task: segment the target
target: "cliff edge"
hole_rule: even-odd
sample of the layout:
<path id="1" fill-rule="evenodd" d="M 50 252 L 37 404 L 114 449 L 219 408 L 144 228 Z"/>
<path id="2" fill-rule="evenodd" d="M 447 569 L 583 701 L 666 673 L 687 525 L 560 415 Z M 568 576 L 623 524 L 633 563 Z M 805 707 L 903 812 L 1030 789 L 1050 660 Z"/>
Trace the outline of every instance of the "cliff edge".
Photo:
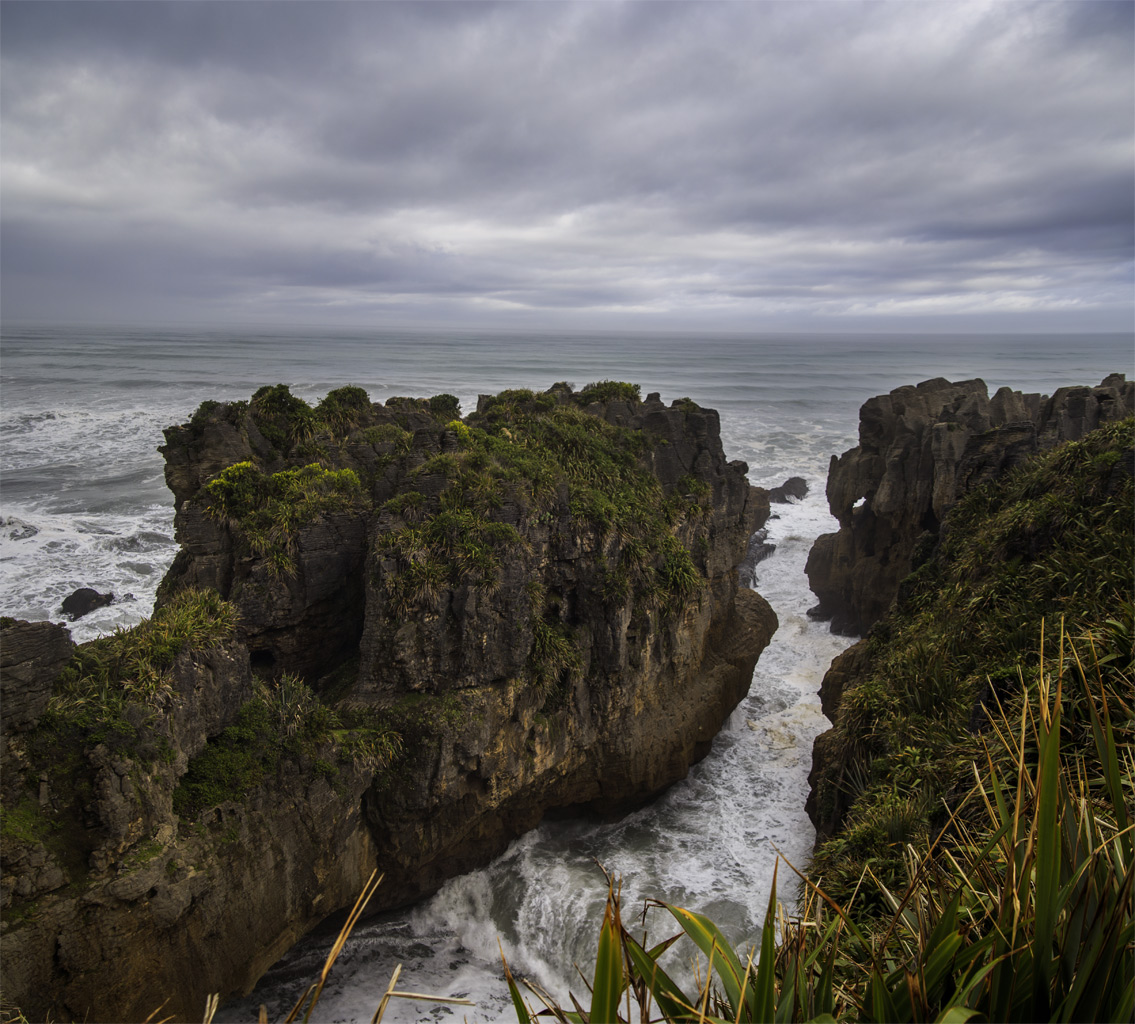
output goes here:
<path id="1" fill-rule="evenodd" d="M 827 485 L 829 508 L 840 524 L 839 532 L 818 537 L 809 555 L 806 571 L 818 604 L 812 614 L 831 621 L 832 632 L 861 636 L 889 609 L 903 580 L 932 547 L 946 512 L 964 495 L 981 484 L 998 477 L 1031 456 L 1135 413 L 1135 384 L 1114 373 L 1096 387 L 1064 387 L 1050 397 L 1000 388 L 991 400 L 985 383 L 979 379 L 952 383 L 940 377 L 869 399 L 860 410 L 859 445 L 831 461 Z"/>
<path id="2" fill-rule="evenodd" d="M 771 607 L 736 580 L 749 538 L 768 516 L 767 496 L 745 481 L 746 466 L 723 457 L 717 414 L 684 399 L 667 405 L 629 385 L 604 382 L 575 393 L 568 385 L 484 397 L 464 420 L 452 396 L 371 403 L 361 388 L 339 388 L 312 409 L 281 386 L 261 389 L 249 402 L 204 404 L 189 423 L 167 430 L 164 453 L 182 549 L 163 582 L 153 619 L 136 630 L 79 647 L 6 619 L 5 627 L 30 653 L 13 684 L 26 707 L 4 751 L 4 999 L 31 1015 L 140 1020 L 166 1000 L 164 1014 L 194 1018 L 209 993 L 242 994 L 306 930 L 353 899 L 373 866 L 387 874 L 371 909 L 408 903 L 492 856 L 554 809 L 620 814 L 684 776 L 747 691 L 757 657 L 777 625 Z"/>
<path id="3" fill-rule="evenodd" d="M 906 851 L 939 842 L 945 848 L 965 834 L 963 802 L 1004 736 L 990 724 L 1004 713 L 1012 723 L 1026 722 L 1024 709 L 1043 665 L 1055 692 L 1063 680 L 1066 732 L 1091 748 L 1090 713 L 1075 678 L 1079 658 L 1117 694 L 1130 692 L 1132 664 L 1131 567 L 1135 558 L 1131 514 L 1135 493 L 1134 419 L 1111 422 L 1028 460 L 958 500 L 943 519 L 940 542 L 903 582 L 896 602 L 865 637 L 834 660 L 821 689 L 824 710 L 835 726 L 815 740 L 808 811 L 817 829 L 817 853 L 811 871 L 832 898 L 844 904 L 860 886 L 867 864 L 877 880 L 894 892 L 901 892 L 907 876 Z M 855 902 L 861 914 L 892 909 L 874 884 L 864 885 Z M 1121 749 L 1131 751 L 1131 714 L 1117 711 L 1116 737 Z"/>

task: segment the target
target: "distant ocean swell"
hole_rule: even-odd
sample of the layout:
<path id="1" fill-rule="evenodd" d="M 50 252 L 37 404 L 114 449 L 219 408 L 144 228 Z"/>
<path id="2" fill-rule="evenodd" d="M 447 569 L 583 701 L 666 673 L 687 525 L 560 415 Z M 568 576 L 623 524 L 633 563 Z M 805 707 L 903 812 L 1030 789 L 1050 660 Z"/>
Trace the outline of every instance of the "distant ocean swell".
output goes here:
<path id="1" fill-rule="evenodd" d="M 262 383 L 286 382 L 308 402 L 347 382 L 362 385 L 376 401 L 395 395 L 455 394 L 469 413 L 478 395 L 512 387 L 546 388 L 556 381 L 631 380 L 671 401 L 687 395 L 720 413 L 726 456 L 747 461 L 752 483 L 773 487 L 792 474 L 807 478 L 812 492 L 799 504 L 777 506 L 768 531 L 776 552 L 757 567 L 757 588 L 776 608 L 781 628 L 759 662 L 751 690 L 706 760 L 656 802 L 613 825 L 578 822 L 547 824 L 520 839 L 493 865 L 448 883 L 434 898 L 403 914 L 383 917 L 359 929 L 337 966 L 320 1008 L 332 1020 L 369 1020 L 395 963 L 405 963 L 407 985 L 420 990 L 469 995 L 478 1003 L 470 1021 L 495 1021 L 509 1013 L 495 949 L 498 936 L 514 967 L 561 993 L 574 984 L 570 967 L 591 949 L 606 890 L 593 860 L 624 876 L 631 900 L 650 895 L 706 910 L 738 941 L 753 933 L 763 913 L 776 852 L 806 861 L 813 834 L 803 811 L 812 738 L 826 726 L 815 692 L 831 658 L 847 643 L 804 614 L 813 601 L 802 569 L 813 538 L 835 527 L 823 495 L 829 458 L 856 443 L 858 406 L 872 395 L 938 375 L 1049 393 L 1061 385 L 1098 383 L 1108 372 L 1131 370 L 1132 336 L 1057 337 L 957 336 L 866 338 L 825 336 L 739 337 L 406 332 L 41 329 L 4 332 L 0 387 L 0 613 L 60 620 L 59 605 L 79 585 L 114 591 L 117 601 L 70 626 L 79 642 L 149 615 L 158 583 L 175 554 L 172 504 L 157 451 L 163 427 L 185 420 L 202 400 L 246 398 Z M 322 963 L 329 940 L 314 935 L 291 952 L 248 1001 L 221 1010 L 218 1021 L 254 1020 L 260 1002 L 281 1016 Z M 387 1020 L 461 1020 L 447 1009 L 401 1003 Z"/>

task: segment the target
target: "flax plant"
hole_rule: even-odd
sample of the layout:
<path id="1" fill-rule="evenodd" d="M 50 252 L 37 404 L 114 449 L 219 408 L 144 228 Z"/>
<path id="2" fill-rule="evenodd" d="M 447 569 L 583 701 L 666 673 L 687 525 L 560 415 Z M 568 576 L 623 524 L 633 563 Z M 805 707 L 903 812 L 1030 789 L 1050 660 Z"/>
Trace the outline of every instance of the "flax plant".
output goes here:
<path id="1" fill-rule="evenodd" d="M 619 886 L 610 883 L 606 910 L 599 934 L 588 1008 L 572 995 L 569 1010 L 534 983 L 522 982 L 544 1007 L 538 1014 L 522 997 L 520 984 L 504 966 L 518 1022 L 530 1024 L 539 1016 L 577 1024 L 624 1021 L 712 1022 L 719 1024 L 765 1021 L 949 1022 L 1130 1021 L 1135 1010 L 1135 926 L 1132 915 L 1135 845 L 1128 807 L 1135 789 L 1130 668 L 1115 668 L 1130 652 L 1100 652 L 1093 636 L 1074 644 L 1061 630 L 1055 658 L 1042 656 L 1035 677 L 1015 705 L 995 707 L 980 763 L 973 763 L 974 786 L 928 849 L 905 848 L 909 884 L 894 894 L 866 868 L 852 900 L 842 907 L 824 893 L 822 879 L 804 878 L 798 915 L 777 906 L 775 876 L 764 925 L 755 948 L 738 952 L 709 918 L 678 906 L 652 901 L 681 927 L 677 934 L 653 945 L 623 927 Z M 680 939 L 692 941 L 699 959 L 693 988 L 678 983 L 660 959 Z M 861 890 L 877 887 L 892 910 L 888 920 L 857 922 L 855 902 Z M 1083 724 L 1090 740 L 1076 746 L 1077 724 Z"/>

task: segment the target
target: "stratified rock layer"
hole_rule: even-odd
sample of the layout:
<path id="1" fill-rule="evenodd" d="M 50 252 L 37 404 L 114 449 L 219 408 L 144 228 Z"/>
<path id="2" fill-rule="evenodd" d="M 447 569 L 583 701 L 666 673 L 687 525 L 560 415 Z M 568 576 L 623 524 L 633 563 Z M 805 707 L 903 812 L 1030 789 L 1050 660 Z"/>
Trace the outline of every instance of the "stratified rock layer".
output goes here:
<path id="1" fill-rule="evenodd" d="M 206 738 L 232 722 L 252 691 L 247 650 L 237 641 L 200 651 L 183 651 L 171 669 L 171 692 L 165 713 L 128 713 L 139 729 L 128 750 L 116 745 L 75 746 L 42 754 L 47 737 L 23 736 L 8 743 L 4 753 L 5 811 L 32 826 L 24 835 L 4 834 L 1 902 L 4 908 L 3 989 L 5 1005 L 19 1007 L 28 1020 L 141 1021 L 163 1005 L 161 1019 L 199 1020 L 210 994 L 246 990 L 285 950 L 329 912 L 354 900 L 374 866 L 374 850 L 360 805 L 372 776 L 344 761 L 332 780 L 286 764 L 241 801 L 226 801 L 192 822 L 180 820 L 173 808 L 173 792 L 190 759 L 205 746 Z M 24 777 L 39 778 L 38 792 L 29 797 L 19 786 Z"/>
<path id="2" fill-rule="evenodd" d="M 831 512 L 840 522 L 840 531 L 817 538 L 806 565 L 810 586 L 820 601 L 813 615 L 830 619 L 833 632 L 860 636 L 888 610 L 901 582 L 913 569 L 920 545 L 932 545 L 945 512 L 966 492 L 1004 473 L 1030 456 L 1066 440 L 1075 440 L 1104 423 L 1123 418 L 1135 411 L 1135 385 L 1116 373 L 1096 387 L 1065 387 L 1049 397 L 1001 388 L 990 400 L 985 383 L 979 379 L 951 383 L 941 377 L 870 399 L 860 410 L 860 444 L 832 461 L 826 489 Z"/>
<path id="3" fill-rule="evenodd" d="M 32 728 L 46 708 L 54 681 L 71 656 L 72 646 L 69 632 L 62 626 L 49 622 L 27 622 L 6 618 L 0 629 L 0 725 L 4 733 Z"/>
<path id="4" fill-rule="evenodd" d="M 250 404 L 203 405 L 191 423 L 169 429 L 164 450 L 182 549 L 158 593 L 162 610 L 189 587 L 218 590 L 238 611 L 237 638 L 180 654 L 158 710 L 127 711 L 137 735 L 131 748 L 83 747 L 67 762 L 65 778 L 89 780 L 90 800 L 78 800 L 36 761 L 50 736 L 13 740 L 5 750 L 5 808 L 19 806 L 32 831 L 4 843 L 4 995 L 30 1015 L 110 1020 L 143 1019 L 160 1004 L 178 1019 L 196 1018 L 210 993 L 241 994 L 305 931 L 354 899 L 373 867 L 387 875 L 370 909 L 402 905 L 436 889 L 446 878 L 486 861 L 551 810 L 587 810 L 612 816 L 641 803 L 686 774 L 748 689 L 755 661 L 777 625 L 770 606 L 736 580 L 750 535 L 768 518 L 768 496 L 745 481 L 745 465 L 723 458 L 716 414 L 685 401 L 666 408 L 657 398 L 592 402 L 559 385 L 545 396 L 513 392 L 507 401 L 538 409 L 567 407 L 568 440 L 586 449 L 587 433 L 603 432 L 635 455 L 632 467 L 665 503 L 667 527 L 649 543 L 626 527 L 635 509 L 608 510 L 602 486 L 590 490 L 554 480 L 535 501 L 532 481 L 521 479 L 474 508 L 452 487 L 462 472 L 484 466 L 449 400 L 357 402 L 331 428 L 278 388 Z M 392 767 L 377 768 L 332 741 L 297 760 L 286 760 L 245 792 L 184 819 L 173 810 L 180 779 L 237 717 L 253 689 L 253 672 L 269 679 L 297 672 L 339 709 L 402 735 L 405 753 Z M 257 482 L 316 463 L 329 473 L 350 470 L 362 484 L 349 498 L 292 522 L 290 531 L 251 537 L 250 519 L 220 513 L 209 481 L 239 462 Z M 442 558 L 414 532 L 443 513 L 478 541 Z M 488 451 L 515 440 L 490 398 L 468 421 L 494 433 Z M 403 585 L 423 566 L 440 567 L 419 590 Z M 76 840 L 60 846 L 51 839 L 55 820 Z M 462 560 L 476 557 L 490 567 L 472 576 Z"/>

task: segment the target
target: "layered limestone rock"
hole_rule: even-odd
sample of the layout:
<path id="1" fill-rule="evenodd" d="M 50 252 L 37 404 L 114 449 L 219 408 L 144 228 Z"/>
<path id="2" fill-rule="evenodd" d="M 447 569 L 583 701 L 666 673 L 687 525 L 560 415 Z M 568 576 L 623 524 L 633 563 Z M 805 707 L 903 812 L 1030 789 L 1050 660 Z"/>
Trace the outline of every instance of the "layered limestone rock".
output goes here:
<path id="1" fill-rule="evenodd" d="M 895 851 L 933 839 L 942 829 L 945 843 L 958 838 L 947 812 L 972 795 L 974 736 L 1021 712 L 1016 700 L 1056 648 L 1066 642 L 1089 646 L 1098 664 L 1092 685 L 1100 685 L 1107 665 L 1127 665 L 1131 656 L 1130 629 L 1124 621 L 1131 588 L 1132 541 L 1131 516 L 1135 461 L 1132 419 L 1113 421 L 1066 446 L 1039 455 L 993 482 L 986 491 L 961 495 L 943 524 L 938 545 L 903 583 L 891 608 L 869 633 L 834 659 L 820 686 L 821 707 L 834 726 L 814 740 L 807 811 L 817 831 L 817 848 L 842 831 L 841 841 L 822 849 L 814 870 L 852 889 L 866 862 L 884 880 L 882 861 L 898 867 Z M 977 436 L 987 466 L 1017 462 L 989 440 L 1003 435 L 1003 428 Z M 1078 416 L 1054 431 L 1075 429 Z M 1081 389 L 1098 400 L 1103 389 Z M 1130 684 L 1116 671 L 1119 688 Z M 1013 430 L 1034 439 L 1036 432 Z"/>
<path id="2" fill-rule="evenodd" d="M 71 656 L 72 648 L 69 632 L 62 626 L 49 622 L 27 622 L 6 618 L 0 624 L 0 703 L 2 707 L 0 726 L 4 733 L 32 728 L 46 709 L 54 681 Z"/>
<path id="3" fill-rule="evenodd" d="M 870 399 L 860 410 L 859 446 L 832 460 L 826 489 L 831 512 L 840 522 L 840 531 L 817 538 L 806 565 L 810 586 L 820 601 L 812 614 L 830 620 L 833 632 L 861 635 L 888 610 L 901 582 L 915 566 L 919 550 L 930 550 L 944 515 L 959 497 L 988 480 L 994 479 L 1037 452 L 1080 437 L 1104 423 L 1123 418 L 1135 411 L 1135 385 L 1116 373 L 1096 387 L 1065 387 L 1049 397 L 1002 388 L 990 399 L 983 380 L 952 382 L 938 378 Z"/>
<path id="4" fill-rule="evenodd" d="M 246 647 L 229 639 L 177 654 L 168 672 L 168 688 L 159 706 L 134 702 L 90 718 L 57 710 L 32 728 L 10 737 L 3 750 L 4 820 L 0 904 L 4 909 L 3 988 L 6 1005 L 17 1005 L 28 1019 L 143 1020 L 161 1005 L 177 1019 L 197 1019 L 210 992 L 247 989 L 284 949 L 332 909 L 354 899 L 373 866 L 374 852 L 361 813 L 361 799 L 372 775 L 345 761 L 332 780 L 290 762 L 239 801 L 226 800 L 189 822 L 175 813 L 175 791 L 191 760 L 245 707 L 253 688 Z M 5 638 L 45 625 L 16 622 L 5 628 Z M 60 670 L 57 657 L 40 675 L 50 686 Z M 67 644 L 64 661 L 83 657 L 84 649 Z"/>
<path id="5" fill-rule="evenodd" d="M 375 851 L 360 808 L 373 774 L 344 760 L 332 777 L 312 772 L 310 764 L 288 762 L 239 800 L 226 800 L 190 821 L 174 812 L 174 794 L 191 758 L 205 746 L 205 737 L 232 721 L 252 690 L 246 650 L 237 642 L 179 655 L 171 673 L 173 694 L 166 714 L 129 714 L 137 728 L 125 724 L 105 742 L 83 743 L 77 731 L 62 729 L 54 739 L 67 747 L 51 749 L 52 736 L 31 734 L 10 741 L 4 755 L 5 828 L 0 903 L 4 906 L 3 988 L 6 1005 L 18 1006 L 28 1020 L 141 1021 L 160 1008 L 162 1019 L 199 1020 L 211 993 L 244 992 L 293 943 L 331 911 L 354 900 L 374 866 Z M 27 780 L 39 779 L 34 798 L 28 793 Z"/>
<path id="6" fill-rule="evenodd" d="M 768 500 L 721 451 L 717 414 L 684 400 L 670 406 L 622 385 L 576 393 L 561 385 L 542 395 L 513 391 L 487 399 L 463 422 L 449 396 L 372 404 L 359 389 L 340 389 L 313 411 L 281 388 L 264 389 L 249 403 L 203 405 L 190 423 L 168 430 L 164 451 L 182 550 L 162 585 L 155 620 L 201 589 L 226 597 L 237 613 L 231 639 L 190 643 L 142 703 L 128 704 L 114 729 L 52 715 L 6 745 L 4 800 L 22 827 L 4 834 L 4 993 L 31 1016 L 142 1020 L 161 1003 L 180 1020 L 200 1015 L 207 993 L 244 993 L 283 951 L 323 917 L 353 901 L 373 867 L 387 873 L 370 909 L 408 903 L 494 855 L 552 810 L 621 814 L 683 777 L 748 689 L 756 659 L 777 625 L 771 607 L 736 580 L 749 538 L 768 516 Z M 297 701 L 307 719 L 285 718 L 298 673 L 322 696 L 323 706 Z M 301 742 L 305 722 L 318 712 L 324 725 Z"/>

